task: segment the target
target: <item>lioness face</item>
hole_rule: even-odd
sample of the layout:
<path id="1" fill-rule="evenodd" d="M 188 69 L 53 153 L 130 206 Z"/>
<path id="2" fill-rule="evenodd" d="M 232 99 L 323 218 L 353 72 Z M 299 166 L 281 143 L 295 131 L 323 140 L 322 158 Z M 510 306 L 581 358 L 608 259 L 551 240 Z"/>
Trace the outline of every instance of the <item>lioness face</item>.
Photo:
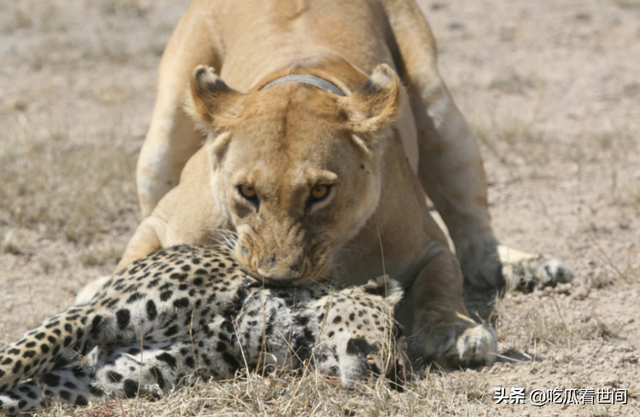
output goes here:
<path id="1" fill-rule="evenodd" d="M 235 248 L 235 255 L 244 268 L 256 278 L 274 283 L 301 284 L 327 276 L 332 269 L 332 254 L 340 245 L 355 236 L 376 209 L 381 189 L 381 154 L 397 111 L 399 96 L 399 81 L 391 69 L 381 65 L 363 86 L 348 97 L 340 97 L 307 85 L 289 82 L 245 95 L 231 90 L 206 67 L 197 68 L 192 79 L 192 113 L 211 128 L 207 144 L 212 170 L 212 183 L 214 195 L 221 211 L 235 226 L 238 236 Z"/>

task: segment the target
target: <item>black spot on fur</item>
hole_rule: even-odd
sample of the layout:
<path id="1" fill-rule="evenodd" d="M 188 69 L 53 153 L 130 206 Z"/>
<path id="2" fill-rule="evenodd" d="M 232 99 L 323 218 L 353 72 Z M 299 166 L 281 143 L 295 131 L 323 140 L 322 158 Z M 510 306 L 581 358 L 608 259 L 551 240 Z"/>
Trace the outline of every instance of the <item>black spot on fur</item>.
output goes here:
<path id="1" fill-rule="evenodd" d="M 161 293 L 160 298 L 162 302 L 166 301 L 171 298 L 172 294 L 173 296 L 173 291 L 165 291 Z"/>
<path id="2" fill-rule="evenodd" d="M 119 383 L 121 380 L 122 382 L 123 377 L 121 374 L 114 371 L 110 371 L 109 373 L 108 371 L 108 377 L 114 382 Z"/>
<path id="3" fill-rule="evenodd" d="M 24 358 L 30 358 L 35 356 L 36 355 L 36 351 L 32 350 L 27 350 L 29 351 L 25 351 L 22 356 Z"/>
<path id="4" fill-rule="evenodd" d="M 156 358 L 166 363 L 174 370 L 177 364 L 176 359 L 171 355 L 166 352 L 162 354 L 157 356 Z"/>
<path id="5" fill-rule="evenodd" d="M 130 314 L 129 310 L 125 309 L 121 309 L 116 312 L 116 315 L 117 323 L 119 330 L 123 330 L 129 325 L 130 319 Z"/>
<path id="6" fill-rule="evenodd" d="M 152 321 L 156 319 L 157 317 L 157 309 L 155 304 L 153 300 L 148 300 L 146 306 L 146 311 L 148 320 Z"/>
<path id="7" fill-rule="evenodd" d="M 299 316 L 295 316 L 294 321 L 296 324 L 303 327 L 307 325 L 309 321 L 309 317 L 305 316 L 303 316 L 297 315 Z"/>
<path id="8" fill-rule="evenodd" d="M 179 329 L 178 325 L 175 325 L 170 327 L 165 331 L 164 335 L 167 337 L 170 337 L 178 333 Z"/>
<path id="9" fill-rule="evenodd" d="M 173 303 L 174 307 L 179 308 L 185 308 L 189 306 L 189 298 L 188 298 L 184 297 L 186 298 L 181 298 L 174 301 Z"/>
<path id="10" fill-rule="evenodd" d="M 82 395 L 78 395 L 75 400 L 75 404 L 83 406 L 88 405 L 88 402 L 87 398 Z"/>
<path id="11" fill-rule="evenodd" d="M 98 334 L 100 330 L 100 326 L 103 318 L 99 315 L 97 315 L 93 318 L 91 326 L 89 333 L 93 335 L 97 335 Z"/>
<path id="12" fill-rule="evenodd" d="M 19 360 L 15 362 L 12 372 L 14 373 L 12 374 L 17 374 L 19 371 L 22 365 L 22 362 Z"/>
<path id="13" fill-rule="evenodd" d="M 50 387 L 56 387 L 58 386 L 60 382 L 60 378 L 56 375 L 52 373 L 47 373 L 42 376 L 42 381 L 47 385 Z"/>
<path id="14" fill-rule="evenodd" d="M 59 320 L 55 320 L 45 325 L 45 328 L 50 329 L 60 324 Z"/>
<path id="15" fill-rule="evenodd" d="M 137 396 L 138 388 L 138 383 L 135 381 L 130 379 L 126 379 L 123 385 L 123 389 L 124 393 L 127 398 L 134 398 Z"/>
<path id="16" fill-rule="evenodd" d="M 165 386 L 165 380 L 162 373 L 161 372 L 157 367 L 155 367 L 150 370 L 150 374 L 156 379 L 156 383 L 157 383 L 161 390 L 163 390 Z"/>
<path id="17" fill-rule="evenodd" d="M 127 299 L 126 304 L 130 304 L 143 299 L 147 297 L 146 296 L 145 294 L 134 293 Z"/>
<path id="18" fill-rule="evenodd" d="M 240 368 L 240 365 L 235 358 L 230 354 L 226 352 L 225 351 L 222 355 L 224 360 L 231 368 L 234 371 Z"/>
<path id="19" fill-rule="evenodd" d="M 72 372 L 74 376 L 75 377 L 79 379 L 85 377 L 86 375 L 86 373 L 84 369 L 80 366 L 75 366 L 77 367 L 72 368 Z"/>
<path id="20" fill-rule="evenodd" d="M 185 358 L 185 363 L 188 367 L 193 368 L 195 367 L 195 361 L 193 357 L 190 356 Z"/>

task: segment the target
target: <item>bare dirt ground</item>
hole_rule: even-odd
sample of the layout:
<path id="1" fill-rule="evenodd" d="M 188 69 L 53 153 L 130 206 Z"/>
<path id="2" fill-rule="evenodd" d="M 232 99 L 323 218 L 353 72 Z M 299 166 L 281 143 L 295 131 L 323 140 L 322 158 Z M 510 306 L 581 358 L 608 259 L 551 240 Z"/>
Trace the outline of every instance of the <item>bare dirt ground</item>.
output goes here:
<path id="1" fill-rule="evenodd" d="M 413 383 L 405 393 L 396 393 L 374 383 L 349 392 L 321 382 L 244 380 L 183 391 L 160 403 L 115 402 L 75 414 L 98 416 L 127 415 L 220 415 L 239 414 L 280 415 L 565 415 L 595 416 L 640 415 L 640 106 L 640 4 L 637 0 L 431 1 L 420 2 L 440 45 L 440 69 L 457 102 L 475 130 L 483 152 L 490 185 L 489 194 L 495 230 L 504 243 L 522 250 L 550 253 L 566 261 L 575 273 L 574 283 L 529 294 L 512 293 L 497 302 L 495 313 L 501 359 L 492 368 L 429 374 L 429 378 Z M 157 65 L 171 30 L 188 5 L 188 0 L 49 0 L 0 0 L 0 343 L 5 344 L 45 318 L 70 305 L 77 291 L 87 282 L 111 271 L 139 219 L 134 182 L 135 161 L 149 122 L 154 99 Z M 576 389 L 578 404 L 531 405 L 531 391 Z M 581 390 L 627 390 L 628 404 L 614 404 L 581 405 Z M 517 388 L 525 388 L 524 404 L 496 404 L 493 394 L 503 386 L 508 397 Z M 50 415 L 70 415 L 74 410 L 56 408 Z"/>

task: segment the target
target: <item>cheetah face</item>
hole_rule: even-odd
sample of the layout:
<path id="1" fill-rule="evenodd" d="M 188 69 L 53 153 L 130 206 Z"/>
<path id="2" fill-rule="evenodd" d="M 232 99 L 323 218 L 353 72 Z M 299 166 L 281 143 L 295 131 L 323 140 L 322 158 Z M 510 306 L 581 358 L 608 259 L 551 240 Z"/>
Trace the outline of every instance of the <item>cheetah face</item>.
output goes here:
<path id="1" fill-rule="evenodd" d="M 371 375 L 383 376 L 390 380 L 392 387 L 399 389 L 405 378 L 405 359 L 406 343 L 401 326 L 394 320 L 394 307 L 403 294 L 398 282 L 381 277 L 360 287 L 342 290 L 330 302 L 330 308 L 326 303 L 321 307 L 328 311 L 320 344 L 326 344 L 326 349 L 319 354 L 318 368 L 328 375 L 339 378 L 341 385 L 350 388 L 358 381 L 366 379 Z"/>

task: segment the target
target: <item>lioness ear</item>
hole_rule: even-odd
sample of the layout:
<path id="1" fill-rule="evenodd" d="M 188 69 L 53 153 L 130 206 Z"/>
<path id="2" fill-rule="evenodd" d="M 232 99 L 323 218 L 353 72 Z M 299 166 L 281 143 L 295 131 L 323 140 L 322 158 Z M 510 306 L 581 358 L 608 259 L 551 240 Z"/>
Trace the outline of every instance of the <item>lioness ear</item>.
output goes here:
<path id="1" fill-rule="evenodd" d="M 355 134 L 373 134 L 380 130 L 389 126 L 398 117 L 401 95 L 399 78 L 387 64 L 380 64 L 373 71 L 370 78 L 357 90 L 351 96 L 340 98 L 340 103 L 347 114 L 349 127 Z"/>
<path id="2" fill-rule="evenodd" d="M 187 99 L 186 107 L 188 112 L 198 121 L 206 123 L 215 127 L 226 127 L 235 123 L 242 106 L 242 100 L 243 94 L 232 89 L 223 82 L 214 72 L 213 68 L 200 65 L 193 71 L 190 81 L 190 95 Z"/>

